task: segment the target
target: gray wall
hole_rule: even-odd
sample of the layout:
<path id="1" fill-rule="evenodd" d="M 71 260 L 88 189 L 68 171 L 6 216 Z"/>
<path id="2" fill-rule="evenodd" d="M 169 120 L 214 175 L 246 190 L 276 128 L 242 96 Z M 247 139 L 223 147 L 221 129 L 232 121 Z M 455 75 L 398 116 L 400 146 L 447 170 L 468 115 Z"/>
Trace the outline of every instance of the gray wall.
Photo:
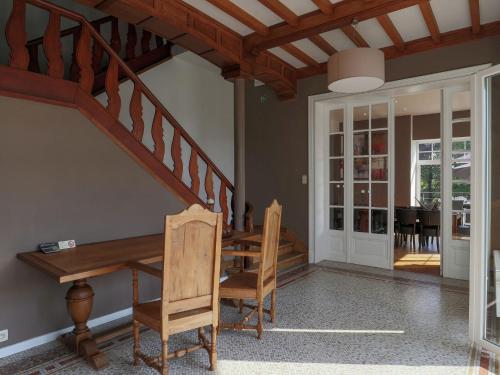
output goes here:
<path id="1" fill-rule="evenodd" d="M 2 135 L 0 139 L 0 205 L 2 212 L 0 220 L 0 329 L 9 328 L 9 340 L 0 346 L 8 345 L 72 325 L 66 311 L 64 296 L 70 284 L 58 285 L 55 280 L 16 259 L 16 252 L 36 249 L 38 242 L 72 239 L 84 243 L 163 232 L 163 215 L 181 210 L 184 206 L 76 110 L 15 99 L 0 97 L 0 107 Z M 115 274 L 89 280 L 96 293 L 92 319 L 131 306 L 131 275 L 127 270 Z M 144 298 L 152 298 L 158 295 L 152 281 L 144 277 Z"/>
<path id="2" fill-rule="evenodd" d="M 326 75 L 321 75 L 299 81 L 297 98 L 289 101 L 280 101 L 268 87 L 263 86 L 255 87 L 247 85 L 246 144 L 247 171 L 246 180 L 247 197 L 255 206 L 256 222 L 261 222 L 264 208 L 275 196 L 283 205 L 283 224 L 298 233 L 303 240 L 308 240 L 308 187 L 301 184 L 301 174 L 307 174 L 308 166 L 308 96 L 326 92 Z M 489 38 L 386 61 L 386 80 L 390 81 L 486 63 L 500 63 L 500 36 Z"/>

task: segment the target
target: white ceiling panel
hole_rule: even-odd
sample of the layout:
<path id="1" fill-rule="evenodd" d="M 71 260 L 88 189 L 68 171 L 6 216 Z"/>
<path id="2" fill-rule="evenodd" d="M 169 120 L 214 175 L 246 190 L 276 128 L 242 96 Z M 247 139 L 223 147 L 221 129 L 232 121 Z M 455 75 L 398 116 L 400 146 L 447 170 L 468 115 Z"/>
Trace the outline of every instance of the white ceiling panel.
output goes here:
<path id="1" fill-rule="evenodd" d="M 489 23 L 496 21 L 500 21 L 500 0 L 480 0 L 480 16 L 481 24 Z"/>
<path id="2" fill-rule="evenodd" d="M 352 41 L 340 30 L 336 29 L 337 30 L 332 30 L 327 32 L 319 35 L 324 37 L 335 49 L 339 51 L 356 47 Z"/>
<path id="3" fill-rule="evenodd" d="M 293 56 L 289 54 L 289 53 L 278 47 L 274 47 L 274 48 L 268 50 L 272 53 L 283 60 L 291 65 L 296 68 L 301 68 L 306 66 L 305 64 Z"/>
<path id="4" fill-rule="evenodd" d="M 308 0 L 280 0 L 284 5 L 288 7 L 291 11 L 298 15 L 300 15 L 311 12 L 319 9 L 317 7 L 312 1 Z M 248 1 L 250 0 L 245 0 Z"/>
<path id="5" fill-rule="evenodd" d="M 302 39 L 291 43 L 308 55 L 315 60 L 319 62 L 324 62 L 328 60 L 329 56 L 313 43 L 310 40 L 306 39 Z"/>
<path id="6" fill-rule="evenodd" d="M 430 34 L 421 12 L 418 6 L 413 6 L 389 14 L 390 19 L 391 19 L 405 42 L 414 40 L 429 36 Z M 451 2 L 448 0 L 448 4 Z M 457 0 L 450 0 L 455 1 Z"/>
<path id="7" fill-rule="evenodd" d="M 256 0 L 248 1 L 250 0 L 231 0 L 234 4 L 238 6 L 267 26 L 270 26 L 279 23 L 284 21 L 266 7 Z"/>
<path id="8" fill-rule="evenodd" d="M 446 32 L 472 26 L 471 25 L 469 2 L 468 0 L 453 0 L 453 5 L 450 4 L 450 0 L 432 0 L 430 3 L 438 24 L 440 32 Z M 499 6 L 500 2 L 498 2 Z"/>
<path id="9" fill-rule="evenodd" d="M 218 21 L 234 31 L 242 35 L 246 35 L 250 34 L 254 31 L 248 27 L 211 4 L 204 0 L 182 0 L 186 3 L 196 8 L 202 12 Z"/>
<path id="10" fill-rule="evenodd" d="M 376 48 L 381 48 L 389 46 L 393 44 L 389 37 L 376 19 L 370 19 L 359 23 L 357 27 L 359 33 L 366 41 L 371 47 Z"/>

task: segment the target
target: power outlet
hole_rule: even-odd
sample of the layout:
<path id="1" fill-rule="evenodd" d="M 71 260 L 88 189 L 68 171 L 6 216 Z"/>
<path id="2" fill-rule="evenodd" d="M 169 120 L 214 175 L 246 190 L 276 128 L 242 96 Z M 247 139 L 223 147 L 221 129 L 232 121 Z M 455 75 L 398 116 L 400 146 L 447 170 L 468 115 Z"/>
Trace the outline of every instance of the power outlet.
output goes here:
<path id="1" fill-rule="evenodd" d="M 8 340 L 8 330 L 6 329 L 1 331 L 0 332 L 0 342 L 4 342 Z"/>

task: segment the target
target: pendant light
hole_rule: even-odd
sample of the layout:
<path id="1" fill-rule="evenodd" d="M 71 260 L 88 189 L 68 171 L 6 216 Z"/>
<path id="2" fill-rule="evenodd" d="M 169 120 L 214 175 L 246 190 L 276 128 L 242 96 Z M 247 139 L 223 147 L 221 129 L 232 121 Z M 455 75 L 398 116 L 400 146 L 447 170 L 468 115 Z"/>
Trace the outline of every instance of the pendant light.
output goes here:
<path id="1" fill-rule="evenodd" d="M 378 49 L 372 48 L 358 47 L 337 52 L 329 58 L 327 66 L 328 74 L 328 90 L 340 93 L 358 93 L 370 91 L 381 87 L 385 81 L 385 62 L 384 53 Z M 357 26 L 358 21 L 354 19 L 352 25 L 355 31 Z M 354 41 L 356 37 L 356 32 L 353 32 Z"/>

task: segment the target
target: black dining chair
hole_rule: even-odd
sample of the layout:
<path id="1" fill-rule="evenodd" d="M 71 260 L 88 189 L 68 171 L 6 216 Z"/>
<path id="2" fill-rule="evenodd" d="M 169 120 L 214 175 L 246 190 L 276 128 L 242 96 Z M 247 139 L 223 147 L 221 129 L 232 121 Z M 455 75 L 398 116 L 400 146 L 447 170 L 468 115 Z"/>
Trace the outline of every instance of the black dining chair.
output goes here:
<path id="1" fill-rule="evenodd" d="M 399 222 L 398 228 L 400 239 L 401 246 L 404 241 L 405 247 L 408 243 L 408 235 L 410 240 L 410 249 L 413 245 L 413 249 L 416 250 L 416 242 L 415 237 L 418 233 L 417 222 L 417 210 L 413 209 L 403 209 L 399 208 L 401 209 L 396 209 L 396 217 L 398 224 Z"/>
<path id="2" fill-rule="evenodd" d="M 440 227 L 441 223 L 440 218 L 440 210 L 419 210 L 418 215 L 419 219 L 420 233 L 423 243 L 427 246 L 429 246 L 429 238 L 431 238 L 431 243 L 433 243 L 436 237 L 437 250 L 439 253 L 440 249 L 440 245 L 439 241 L 440 235 Z"/>

